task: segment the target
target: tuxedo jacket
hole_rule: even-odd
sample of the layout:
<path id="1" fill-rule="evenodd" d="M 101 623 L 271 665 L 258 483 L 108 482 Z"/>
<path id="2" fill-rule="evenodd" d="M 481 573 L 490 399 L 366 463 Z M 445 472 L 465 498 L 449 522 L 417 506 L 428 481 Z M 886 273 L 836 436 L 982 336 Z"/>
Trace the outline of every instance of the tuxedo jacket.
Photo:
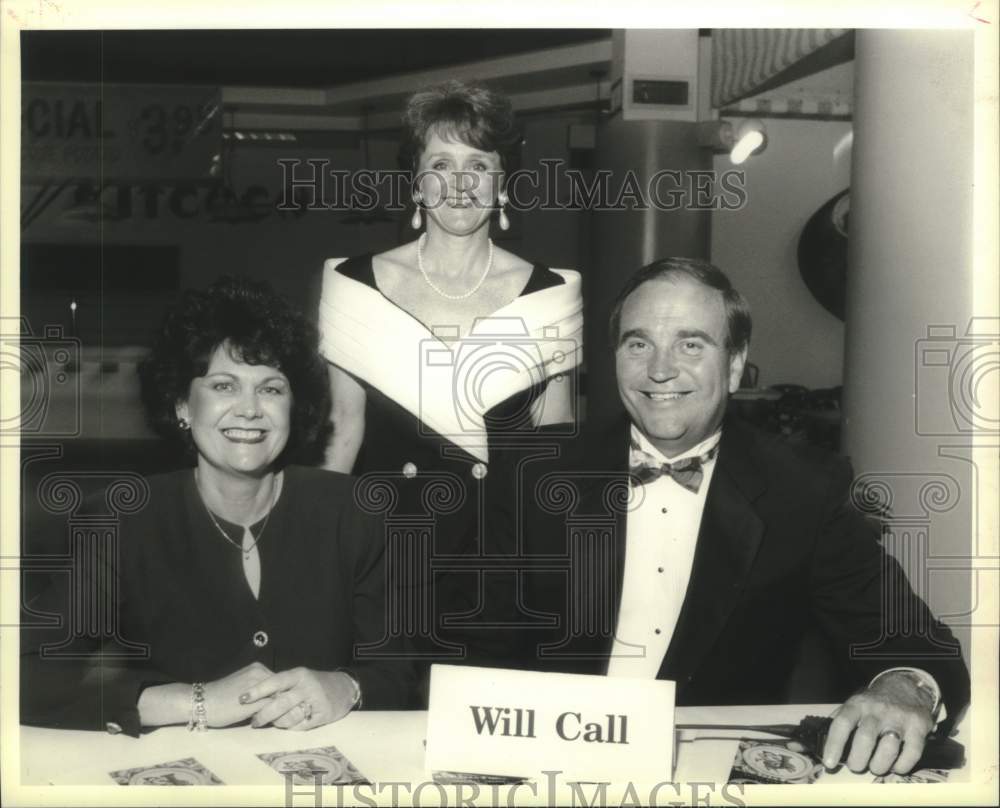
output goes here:
<path id="1" fill-rule="evenodd" d="M 921 667 L 937 679 L 950 717 L 955 718 L 969 701 L 969 678 L 956 640 L 914 593 L 898 563 L 881 549 L 879 524 L 858 512 L 849 501 L 853 470 L 845 459 L 813 447 L 793 444 L 734 419 L 726 419 L 699 529 L 692 568 L 679 619 L 657 676 L 675 681 L 678 705 L 781 704 L 803 638 L 810 626 L 819 627 L 829 640 L 833 661 L 847 690 L 863 687 L 880 671 L 899 666 Z M 518 556 L 521 570 L 509 616 L 519 626 L 508 639 L 516 657 L 502 663 L 541 670 L 605 674 L 622 594 L 630 479 L 627 471 L 629 423 L 625 419 L 593 430 L 557 448 L 557 457 L 529 450 L 510 472 L 516 490 L 492 516 L 493 529 L 505 536 L 506 552 Z"/>

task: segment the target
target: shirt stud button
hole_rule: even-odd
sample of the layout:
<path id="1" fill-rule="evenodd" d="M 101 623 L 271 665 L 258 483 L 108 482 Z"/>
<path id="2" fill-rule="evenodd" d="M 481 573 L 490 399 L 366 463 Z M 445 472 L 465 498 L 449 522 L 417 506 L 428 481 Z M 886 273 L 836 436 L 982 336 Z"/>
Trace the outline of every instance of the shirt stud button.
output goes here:
<path id="1" fill-rule="evenodd" d="M 662 629 L 657 628 L 653 631 L 655 631 L 655 634 L 659 635 L 662 633 L 661 630 Z"/>
<path id="2" fill-rule="evenodd" d="M 487 466 L 480 462 L 472 466 L 471 472 L 473 477 L 478 480 L 481 480 L 487 476 Z"/>
<path id="3" fill-rule="evenodd" d="M 664 572 L 664 568 L 662 566 L 657 568 L 658 573 L 662 573 Z"/>
<path id="4" fill-rule="evenodd" d="M 662 507 L 661 509 L 661 513 L 666 514 L 668 511 L 669 510 L 665 507 Z"/>
<path id="5" fill-rule="evenodd" d="M 265 647 L 268 643 L 269 639 L 267 633 L 261 630 L 254 633 L 253 638 L 253 642 L 256 647 L 261 648 Z"/>
<path id="6" fill-rule="evenodd" d="M 415 464 L 411 462 L 408 462 L 403 465 L 402 469 L 402 473 L 405 478 L 410 479 L 414 478 L 417 473 L 417 468 Z"/>

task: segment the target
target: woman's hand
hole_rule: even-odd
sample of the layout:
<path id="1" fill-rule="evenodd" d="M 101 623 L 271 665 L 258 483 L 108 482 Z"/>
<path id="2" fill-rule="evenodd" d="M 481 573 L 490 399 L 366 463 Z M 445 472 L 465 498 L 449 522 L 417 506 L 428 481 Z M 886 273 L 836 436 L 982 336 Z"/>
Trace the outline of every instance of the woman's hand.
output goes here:
<path id="1" fill-rule="evenodd" d="M 340 719 L 355 706 L 356 684 L 348 674 L 339 671 L 327 672 L 298 667 L 275 674 L 251 687 L 239 697 L 240 702 L 249 706 L 256 711 L 252 721 L 254 727 L 273 726 L 286 729 L 302 730 L 324 725 Z"/>
<path id="2" fill-rule="evenodd" d="M 225 677 L 206 684 L 204 690 L 205 718 L 210 727 L 224 727 L 246 720 L 261 708 L 262 704 L 248 704 L 240 702 L 239 698 L 247 689 L 273 675 L 269 668 L 259 663 L 255 662 Z M 192 716 L 192 685 L 179 683 L 146 687 L 140 695 L 137 705 L 141 726 L 161 726 L 186 723 Z"/>
<path id="3" fill-rule="evenodd" d="M 258 662 L 253 662 L 245 667 L 221 679 L 206 683 L 204 693 L 207 724 L 211 727 L 224 727 L 246 720 L 261 708 L 260 704 L 248 704 L 240 701 L 240 696 L 249 688 L 273 676 L 273 672 L 266 666 Z"/>

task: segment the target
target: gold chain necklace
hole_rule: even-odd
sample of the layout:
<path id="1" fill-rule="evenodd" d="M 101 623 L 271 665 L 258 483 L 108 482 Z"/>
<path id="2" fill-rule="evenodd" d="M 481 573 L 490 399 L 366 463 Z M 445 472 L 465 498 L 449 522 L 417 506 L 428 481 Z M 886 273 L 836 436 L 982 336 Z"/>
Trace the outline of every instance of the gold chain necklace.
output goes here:
<path id="1" fill-rule="evenodd" d="M 237 543 L 226 533 L 205 501 L 203 497 L 200 497 L 207 513 L 213 524 L 225 541 L 238 549 L 243 553 L 244 561 L 248 561 L 252 552 L 261 540 L 266 529 L 269 519 L 277 500 L 279 486 L 277 478 L 275 478 L 272 495 L 272 500 L 264 519 L 261 529 L 252 544 L 248 547 L 243 547 L 242 543 Z M 195 475 L 197 484 L 198 476 L 196 471 Z M 249 525 L 244 529 L 249 531 Z"/>

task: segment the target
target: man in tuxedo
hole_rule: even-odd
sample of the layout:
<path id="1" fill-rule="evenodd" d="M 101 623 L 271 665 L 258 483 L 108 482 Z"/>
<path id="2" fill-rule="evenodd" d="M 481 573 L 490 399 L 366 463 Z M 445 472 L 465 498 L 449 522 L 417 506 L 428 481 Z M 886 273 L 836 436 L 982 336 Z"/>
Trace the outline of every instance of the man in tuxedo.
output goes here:
<path id="1" fill-rule="evenodd" d="M 912 591 L 901 568 L 878 544 L 879 527 L 850 506 L 851 468 L 846 460 L 815 448 L 789 443 L 725 416 L 729 394 L 738 389 L 749 347 L 752 319 L 745 301 L 716 266 L 689 259 L 664 259 L 645 267 L 628 280 L 614 307 L 610 325 L 618 388 L 628 418 L 610 425 L 592 426 L 553 457 L 529 452 L 513 473 L 519 492 L 492 516 L 495 530 L 514 539 L 509 551 L 522 557 L 518 609 L 524 626 L 514 638 L 517 667 L 675 680 L 678 705 L 766 704 L 782 702 L 804 637 L 813 625 L 828 637 L 832 659 L 847 685 L 824 748 L 824 764 L 833 769 L 850 737 L 850 769 L 904 773 L 912 769 L 944 708 L 952 723 L 968 703 L 969 678 L 956 641 Z M 544 615 L 555 615 L 557 626 L 538 628 Z"/>

